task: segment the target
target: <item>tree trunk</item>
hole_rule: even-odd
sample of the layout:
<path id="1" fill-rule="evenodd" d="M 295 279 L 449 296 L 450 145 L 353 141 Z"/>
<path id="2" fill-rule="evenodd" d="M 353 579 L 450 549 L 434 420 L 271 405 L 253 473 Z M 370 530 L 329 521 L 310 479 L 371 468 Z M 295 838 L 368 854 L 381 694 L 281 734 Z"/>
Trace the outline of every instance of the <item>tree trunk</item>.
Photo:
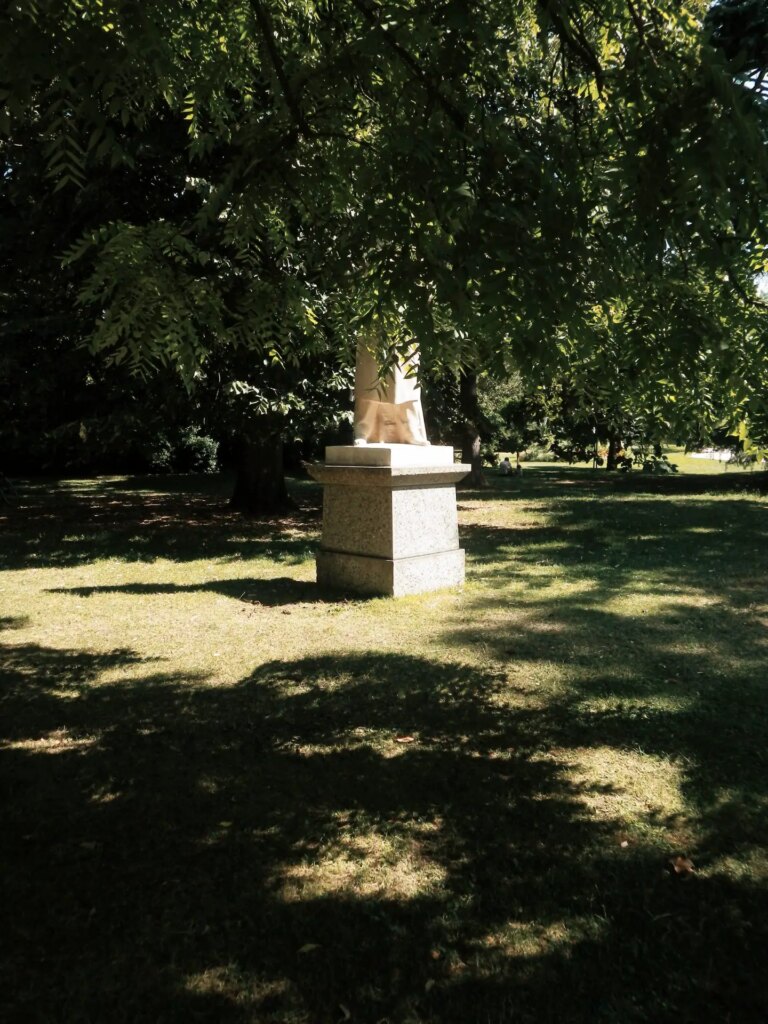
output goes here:
<path id="1" fill-rule="evenodd" d="M 477 389 L 477 376 L 474 372 L 462 371 L 460 378 L 460 408 L 462 416 L 462 462 L 471 465 L 471 473 L 463 480 L 463 485 L 481 488 L 487 487 L 487 481 L 483 472 L 480 450 L 481 441 L 479 424 L 481 420 Z"/>
<path id="2" fill-rule="evenodd" d="M 260 438 L 245 437 L 241 439 L 236 481 L 230 504 L 232 508 L 253 515 L 268 515 L 286 511 L 291 505 L 285 482 L 283 459 L 283 441 L 278 435 L 264 433 Z"/>
<path id="3" fill-rule="evenodd" d="M 606 469 L 610 471 L 617 469 L 617 461 L 619 452 L 621 449 L 621 441 L 613 434 L 609 434 L 609 444 L 607 456 Z"/>

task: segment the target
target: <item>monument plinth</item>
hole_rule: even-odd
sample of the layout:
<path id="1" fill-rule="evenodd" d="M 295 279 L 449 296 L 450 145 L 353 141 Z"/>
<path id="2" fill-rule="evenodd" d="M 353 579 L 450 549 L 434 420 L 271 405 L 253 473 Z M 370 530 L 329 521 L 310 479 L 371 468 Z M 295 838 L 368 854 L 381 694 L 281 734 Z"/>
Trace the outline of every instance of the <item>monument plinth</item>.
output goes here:
<path id="1" fill-rule="evenodd" d="M 326 461 L 309 467 L 310 475 L 324 486 L 322 543 L 317 556 L 317 580 L 322 585 L 351 592 L 400 596 L 460 585 L 464 580 L 464 551 L 459 547 L 456 502 L 456 485 L 470 470 L 470 466 L 453 463 L 453 448 L 427 445 L 374 443 L 361 446 L 334 446 L 326 449 Z"/>

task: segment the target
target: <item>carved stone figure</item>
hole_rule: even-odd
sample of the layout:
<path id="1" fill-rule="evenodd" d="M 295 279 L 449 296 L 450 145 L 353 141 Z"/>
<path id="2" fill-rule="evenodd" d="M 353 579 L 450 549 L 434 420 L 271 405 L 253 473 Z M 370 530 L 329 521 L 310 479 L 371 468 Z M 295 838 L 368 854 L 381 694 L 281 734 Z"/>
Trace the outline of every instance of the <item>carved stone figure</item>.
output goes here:
<path id="1" fill-rule="evenodd" d="M 429 445 L 426 434 L 419 386 L 416 374 L 418 363 L 418 352 L 416 348 L 405 362 L 396 366 L 384 380 L 379 380 L 379 368 L 365 341 L 361 340 L 357 344 L 355 378 L 354 441 L 356 446 L 378 443 L 395 444 Z"/>

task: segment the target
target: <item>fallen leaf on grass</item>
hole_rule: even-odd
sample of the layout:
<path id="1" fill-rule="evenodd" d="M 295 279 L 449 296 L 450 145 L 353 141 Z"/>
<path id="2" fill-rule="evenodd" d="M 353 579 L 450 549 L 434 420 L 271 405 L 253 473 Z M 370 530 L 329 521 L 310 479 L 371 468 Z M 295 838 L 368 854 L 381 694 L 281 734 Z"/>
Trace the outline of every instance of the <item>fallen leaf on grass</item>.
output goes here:
<path id="1" fill-rule="evenodd" d="M 402 736 L 395 737 L 395 742 L 402 744 L 406 744 L 411 743 L 416 741 L 416 737 L 411 735 L 406 735 Z"/>
<path id="2" fill-rule="evenodd" d="M 694 873 L 696 869 L 691 859 L 683 855 L 677 855 L 669 862 L 676 876 L 688 877 Z"/>
<path id="3" fill-rule="evenodd" d="M 314 943 L 307 943 L 298 950 L 298 954 L 304 954 L 309 953 L 319 948 L 320 948 L 320 944 Z"/>

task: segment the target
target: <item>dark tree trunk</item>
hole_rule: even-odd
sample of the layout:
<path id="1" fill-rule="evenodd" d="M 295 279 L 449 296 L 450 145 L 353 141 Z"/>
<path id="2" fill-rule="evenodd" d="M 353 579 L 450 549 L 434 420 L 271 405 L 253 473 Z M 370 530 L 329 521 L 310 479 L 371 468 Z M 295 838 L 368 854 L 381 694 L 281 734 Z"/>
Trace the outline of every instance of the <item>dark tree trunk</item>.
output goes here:
<path id="1" fill-rule="evenodd" d="M 606 469 L 610 471 L 617 469 L 617 463 L 618 455 L 621 449 L 621 441 L 614 434 L 610 434 L 606 465 Z"/>
<path id="2" fill-rule="evenodd" d="M 285 482 L 283 459 L 283 441 L 278 435 L 266 433 L 259 438 L 245 437 L 241 439 L 235 486 L 230 504 L 232 508 L 253 515 L 268 515 L 284 511 L 291 506 Z"/>
<path id="3" fill-rule="evenodd" d="M 476 372 L 462 371 L 460 378 L 460 409 L 462 416 L 462 462 L 471 465 L 471 473 L 463 480 L 463 485 L 482 488 L 487 486 L 487 481 L 483 472 L 480 449 L 481 443 L 480 429 L 481 415 L 479 407 Z"/>

